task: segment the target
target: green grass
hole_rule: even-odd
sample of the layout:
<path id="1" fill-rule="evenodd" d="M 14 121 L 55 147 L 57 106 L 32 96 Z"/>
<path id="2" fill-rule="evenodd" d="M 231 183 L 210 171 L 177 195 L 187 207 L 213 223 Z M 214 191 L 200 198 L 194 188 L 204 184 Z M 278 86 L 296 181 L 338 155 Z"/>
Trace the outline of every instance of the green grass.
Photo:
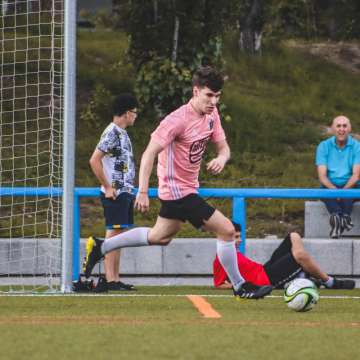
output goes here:
<path id="1" fill-rule="evenodd" d="M 2 336 L 2 353 L 9 359 L 47 359 L 51 355 L 52 359 L 74 358 L 111 359 L 250 359 L 355 359 L 358 355 L 358 338 L 360 334 L 360 299 L 322 298 L 312 311 L 305 313 L 297 313 L 288 309 L 280 297 L 267 298 L 260 301 L 245 300 L 236 303 L 228 290 L 217 290 L 206 287 L 140 287 L 134 297 L 122 293 L 120 297 L 99 296 L 77 297 L 72 296 L 56 297 L 0 297 L 0 329 Z M 204 319 L 183 294 L 208 294 L 207 301 L 223 316 L 219 319 Z M 338 295 L 360 296 L 360 289 L 352 291 L 337 291 L 321 290 L 321 297 Z M 281 295 L 282 291 L 275 291 L 275 295 Z M 211 295 L 223 295 L 220 297 L 211 297 Z"/>

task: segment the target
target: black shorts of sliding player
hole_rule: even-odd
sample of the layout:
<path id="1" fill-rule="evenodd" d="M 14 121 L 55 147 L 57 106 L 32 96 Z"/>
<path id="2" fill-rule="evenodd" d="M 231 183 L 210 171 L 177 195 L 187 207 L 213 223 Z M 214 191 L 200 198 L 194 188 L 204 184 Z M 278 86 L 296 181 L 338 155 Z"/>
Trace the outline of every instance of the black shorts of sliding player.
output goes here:
<path id="1" fill-rule="evenodd" d="M 289 233 L 273 253 L 269 261 L 264 264 L 264 269 L 267 274 L 271 284 L 275 287 L 281 287 L 287 282 L 296 277 L 302 270 L 301 266 L 297 263 L 293 256 L 291 252 L 292 245 Z"/>

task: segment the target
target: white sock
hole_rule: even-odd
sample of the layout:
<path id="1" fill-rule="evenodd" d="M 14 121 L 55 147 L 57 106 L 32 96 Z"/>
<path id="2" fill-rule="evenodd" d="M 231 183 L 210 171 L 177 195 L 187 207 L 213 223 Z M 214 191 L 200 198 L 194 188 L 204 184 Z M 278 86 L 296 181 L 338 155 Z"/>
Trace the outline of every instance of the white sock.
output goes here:
<path id="1" fill-rule="evenodd" d="M 150 228 L 148 227 L 138 227 L 106 239 L 105 240 L 102 245 L 101 250 L 104 255 L 114 250 L 126 247 L 132 247 L 149 246 L 148 239 L 148 235 Z"/>
<path id="2" fill-rule="evenodd" d="M 296 277 L 299 278 L 306 278 L 306 273 L 303 271 L 301 271 L 301 273 L 300 271 Z"/>
<path id="3" fill-rule="evenodd" d="M 329 275 L 329 279 L 325 282 L 324 281 L 324 285 L 328 288 L 332 288 L 332 287 L 334 284 L 334 278 L 330 276 Z"/>
<path id="4" fill-rule="evenodd" d="M 235 290 L 238 290 L 245 281 L 241 275 L 238 268 L 236 250 L 235 245 L 235 241 L 229 241 L 217 240 L 217 253 L 219 260 L 221 264 L 224 268 Z"/>

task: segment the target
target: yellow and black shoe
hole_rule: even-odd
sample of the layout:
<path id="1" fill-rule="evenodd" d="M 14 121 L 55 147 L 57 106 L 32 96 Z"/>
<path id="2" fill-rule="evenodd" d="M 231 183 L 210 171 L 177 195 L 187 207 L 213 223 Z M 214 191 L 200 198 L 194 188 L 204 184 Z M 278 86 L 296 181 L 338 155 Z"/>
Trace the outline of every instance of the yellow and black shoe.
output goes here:
<path id="1" fill-rule="evenodd" d="M 85 275 L 86 278 L 89 278 L 94 267 L 104 256 L 101 251 L 101 246 L 104 241 L 92 236 L 88 238 L 86 245 L 86 256 L 85 260 L 83 264 L 83 271 Z"/>

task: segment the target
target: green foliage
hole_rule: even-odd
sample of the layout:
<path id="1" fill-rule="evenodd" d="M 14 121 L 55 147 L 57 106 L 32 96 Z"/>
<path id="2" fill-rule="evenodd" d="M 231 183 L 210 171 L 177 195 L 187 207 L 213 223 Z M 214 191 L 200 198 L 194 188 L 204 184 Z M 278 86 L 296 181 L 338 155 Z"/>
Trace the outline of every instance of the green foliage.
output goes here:
<path id="1" fill-rule="evenodd" d="M 184 103 L 188 101 L 192 94 L 191 78 L 194 70 L 200 66 L 206 52 L 198 53 L 191 63 L 187 65 L 182 61 L 174 62 L 167 58 L 156 56 L 142 65 L 139 70 L 137 75 L 135 88 L 137 96 L 141 104 L 145 108 L 150 109 L 156 113 L 158 117 L 162 117 L 166 114 L 172 111 Z M 214 58 L 220 59 L 219 53 L 220 53 L 219 47 L 220 39 L 216 39 L 208 45 L 214 47 Z M 224 111 L 224 105 L 220 110 Z"/>
<path id="2" fill-rule="evenodd" d="M 101 28 L 110 29 L 114 26 L 114 20 L 110 11 L 105 9 L 101 9 L 97 11 L 92 19 L 96 27 L 96 28 L 103 29 Z"/>
<path id="3" fill-rule="evenodd" d="M 210 63 L 220 68 L 222 67 L 222 40 L 220 36 L 222 28 L 221 15 L 223 8 L 214 0 L 197 2 L 188 0 L 184 1 L 171 1 L 158 0 L 156 10 L 153 2 L 141 1 L 132 3 L 130 10 L 131 15 L 126 25 L 130 38 L 129 56 L 138 70 L 138 75 L 136 81 L 136 92 L 141 103 L 149 107 L 160 117 L 173 110 L 191 97 L 191 77 L 194 70 L 204 63 Z M 177 33 L 175 24 L 179 25 Z M 217 26 L 213 26 L 218 19 Z M 179 40 L 174 42 L 175 37 Z"/>
<path id="4" fill-rule="evenodd" d="M 113 97 L 110 91 L 106 89 L 102 84 L 98 84 L 95 88 L 94 92 L 80 116 L 80 120 L 87 123 L 87 126 L 94 129 L 100 129 L 104 127 L 109 121 L 112 117 L 112 103 Z"/>
<path id="5" fill-rule="evenodd" d="M 325 37 L 335 40 L 355 39 L 360 37 L 360 3 L 356 0 L 337 0 L 333 1 L 323 0 L 272 0 L 270 8 L 270 16 L 267 20 L 267 32 L 275 36 L 293 37 L 296 36 L 308 38 L 316 36 Z"/>
<path id="6" fill-rule="evenodd" d="M 307 1 L 301 0 L 295 0 L 291 1 L 285 0 L 273 0 L 270 8 L 271 24 L 273 35 L 290 36 L 306 36 L 310 35 L 310 31 L 315 29 L 310 29 L 309 26 L 310 21 L 309 17 L 314 14 L 309 14 L 309 10 Z"/>
<path id="7" fill-rule="evenodd" d="M 136 93 L 139 100 L 143 107 L 154 109 L 158 116 L 162 117 L 186 101 L 191 95 L 191 72 L 186 68 L 177 66 L 175 63 L 168 59 L 164 58 L 155 57 L 141 67 L 138 73 L 136 81 Z"/>
<path id="8" fill-rule="evenodd" d="M 122 92 L 128 92 L 133 89 L 134 77 L 134 71 L 132 66 L 127 60 L 126 54 L 129 44 L 126 34 L 118 32 L 114 33 L 102 30 L 98 30 L 94 32 L 84 31 L 78 32 L 78 50 L 77 55 L 79 65 L 77 69 L 77 77 L 79 86 L 88 91 L 93 91 L 96 85 L 100 83 L 107 89 L 114 94 Z"/>

